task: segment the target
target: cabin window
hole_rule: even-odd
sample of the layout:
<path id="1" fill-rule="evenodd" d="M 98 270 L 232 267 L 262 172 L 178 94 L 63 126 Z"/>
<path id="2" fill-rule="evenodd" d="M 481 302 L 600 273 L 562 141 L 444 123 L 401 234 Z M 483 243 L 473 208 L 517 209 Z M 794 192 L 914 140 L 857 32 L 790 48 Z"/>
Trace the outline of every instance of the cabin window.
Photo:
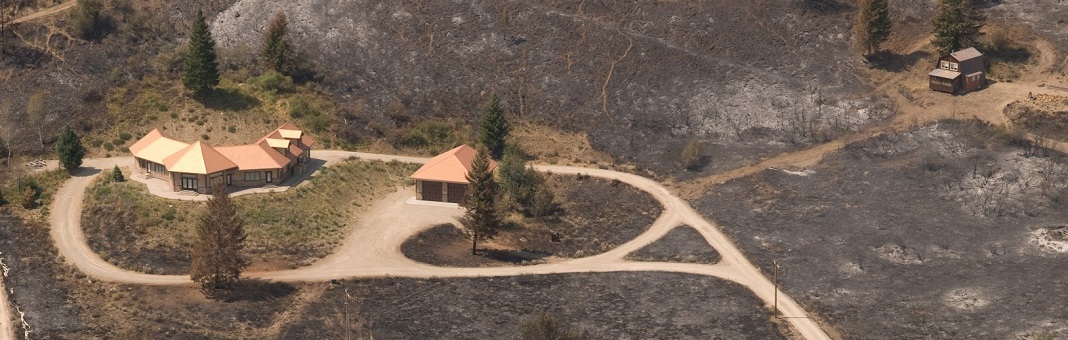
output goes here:
<path id="1" fill-rule="evenodd" d="M 949 70 L 948 69 L 950 68 L 950 63 L 947 61 L 941 61 L 940 64 L 940 68 Z"/>
<path id="2" fill-rule="evenodd" d="M 252 172 L 248 172 L 244 173 L 244 177 L 245 181 L 256 181 L 260 180 L 260 172 L 256 171 Z"/>
<path id="3" fill-rule="evenodd" d="M 949 69 L 952 71 L 958 71 L 958 63 L 950 63 Z"/>

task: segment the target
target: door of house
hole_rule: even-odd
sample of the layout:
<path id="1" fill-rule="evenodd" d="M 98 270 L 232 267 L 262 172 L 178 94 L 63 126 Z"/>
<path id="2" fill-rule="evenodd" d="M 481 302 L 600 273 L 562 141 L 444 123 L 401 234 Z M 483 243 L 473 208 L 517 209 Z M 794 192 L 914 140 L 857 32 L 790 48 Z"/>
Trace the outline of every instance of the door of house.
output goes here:
<path id="1" fill-rule="evenodd" d="M 422 181 L 423 186 L 422 189 L 422 200 L 431 201 L 443 201 L 442 193 L 443 189 L 443 182 Z"/>
<path id="2" fill-rule="evenodd" d="M 446 201 L 452 203 L 463 203 L 466 193 L 467 185 L 464 184 L 448 183 L 447 188 L 448 197 L 447 197 Z"/>
<path id="3" fill-rule="evenodd" d="M 198 189 L 198 180 L 195 178 L 182 178 L 181 181 L 181 188 L 184 190 L 194 190 L 194 191 Z"/>
<path id="4" fill-rule="evenodd" d="M 226 177 L 226 185 L 228 186 L 232 185 L 232 174 L 227 174 Z"/>
<path id="5" fill-rule="evenodd" d="M 265 174 L 266 183 L 272 183 L 273 179 L 273 173 L 270 171 L 265 172 L 266 176 Z"/>

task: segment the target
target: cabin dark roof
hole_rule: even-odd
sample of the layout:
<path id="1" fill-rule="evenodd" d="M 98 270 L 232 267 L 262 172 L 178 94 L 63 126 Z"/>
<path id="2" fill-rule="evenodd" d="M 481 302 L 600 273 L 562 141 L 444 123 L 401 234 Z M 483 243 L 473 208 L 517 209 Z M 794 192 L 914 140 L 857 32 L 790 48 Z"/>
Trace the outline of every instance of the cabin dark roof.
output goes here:
<path id="1" fill-rule="evenodd" d="M 969 47 L 969 48 L 954 52 L 953 51 L 950 55 L 959 62 L 961 62 L 975 58 L 984 56 L 980 52 L 973 47 Z"/>

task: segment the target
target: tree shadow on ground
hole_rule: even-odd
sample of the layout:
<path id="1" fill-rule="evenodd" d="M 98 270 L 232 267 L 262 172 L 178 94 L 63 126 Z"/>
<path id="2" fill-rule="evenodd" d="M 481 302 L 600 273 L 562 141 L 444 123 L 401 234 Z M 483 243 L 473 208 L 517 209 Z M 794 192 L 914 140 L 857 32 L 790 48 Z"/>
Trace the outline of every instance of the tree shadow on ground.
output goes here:
<path id="1" fill-rule="evenodd" d="M 1026 64 L 1031 58 L 1032 54 L 1030 50 L 1021 46 L 1011 45 L 998 47 L 992 46 L 984 46 L 985 50 L 984 53 L 991 61 L 995 61 L 1018 64 Z"/>
<path id="2" fill-rule="evenodd" d="M 209 299 L 227 302 L 238 302 L 242 301 L 251 302 L 255 302 L 266 301 L 286 297 L 296 291 L 296 288 L 289 284 L 258 279 L 245 278 L 240 280 L 231 287 L 227 289 L 205 290 L 205 294 Z"/>
<path id="3" fill-rule="evenodd" d="M 225 88 L 217 88 L 207 93 L 195 96 L 196 100 L 208 108 L 223 111 L 242 111 L 260 105 L 260 101 L 256 98 L 240 92 L 235 89 Z"/>
<path id="4" fill-rule="evenodd" d="M 506 262 L 514 264 L 521 264 L 525 262 L 539 260 L 549 256 L 549 255 L 545 253 L 506 249 L 479 249 L 479 255 L 495 261 Z"/>
<path id="5" fill-rule="evenodd" d="M 925 58 L 931 56 L 931 52 L 921 50 L 903 55 L 888 51 L 881 51 L 867 58 L 872 67 L 881 70 L 891 72 L 901 72 L 916 64 L 920 60 Z"/>

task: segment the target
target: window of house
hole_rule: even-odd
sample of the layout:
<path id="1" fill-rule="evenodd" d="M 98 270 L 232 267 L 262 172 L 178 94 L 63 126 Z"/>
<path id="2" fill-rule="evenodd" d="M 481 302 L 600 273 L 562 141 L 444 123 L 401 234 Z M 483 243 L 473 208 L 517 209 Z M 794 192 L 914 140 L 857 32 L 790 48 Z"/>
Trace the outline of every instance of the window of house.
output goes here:
<path id="1" fill-rule="evenodd" d="M 949 69 L 952 71 L 958 71 L 958 63 L 950 63 Z"/>
<path id="2" fill-rule="evenodd" d="M 244 180 L 249 181 L 256 181 L 260 180 L 260 173 L 258 172 L 245 172 L 244 175 Z"/>
<path id="3" fill-rule="evenodd" d="M 947 61 L 941 61 L 940 64 L 940 68 L 945 69 L 949 69 L 950 67 L 949 62 Z"/>

